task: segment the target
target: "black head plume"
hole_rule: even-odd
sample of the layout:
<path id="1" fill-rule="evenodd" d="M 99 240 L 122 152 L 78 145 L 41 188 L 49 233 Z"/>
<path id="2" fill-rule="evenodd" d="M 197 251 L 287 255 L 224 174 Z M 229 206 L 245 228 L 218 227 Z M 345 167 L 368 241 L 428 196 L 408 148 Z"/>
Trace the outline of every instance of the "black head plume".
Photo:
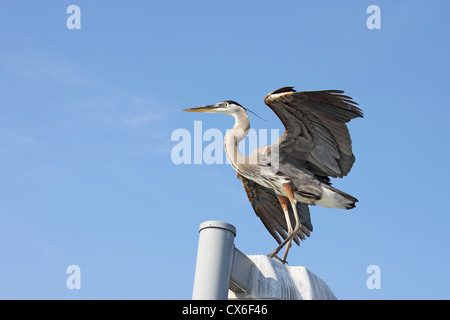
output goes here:
<path id="1" fill-rule="evenodd" d="M 238 103 L 232 100 L 225 100 L 227 101 L 223 101 L 229 103 L 229 104 L 233 104 L 237 105 L 241 107 L 245 110 L 255 115 L 262 120 L 266 122 L 267 122 L 267 121 L 254 112 L 249 109 L 248 109 L 244 107 Z"/>

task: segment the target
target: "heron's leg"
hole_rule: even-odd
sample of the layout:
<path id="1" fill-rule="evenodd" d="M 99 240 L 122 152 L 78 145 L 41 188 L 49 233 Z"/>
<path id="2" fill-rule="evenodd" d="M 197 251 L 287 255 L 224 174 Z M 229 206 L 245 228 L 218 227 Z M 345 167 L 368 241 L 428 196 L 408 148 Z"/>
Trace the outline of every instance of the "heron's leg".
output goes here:
<path id="1" fill-rule="evenodd" d="M 283 186 L 287 196 L 287 198 L 285 197 L 278 196 L 278 198 L 285 214 L 286 219 L 288 228 L 288 235 L 286 239 L 268 256 L 272 258 L 275 257 L 282 248 L 286 245 L 285 252 L 282 261 L 284 264 L 286 261 L 287 255 L 293 239 L 300 231 L 302 226 L 296 209 L 297 200 L 295 199 L 293 187 L 289 184 L 284 184 Z M 293 210 L 294 216 L 296 223 L 295 229 L 292 229 L 292 225 L 289 217 L 287 205 L 287 199 L 289 199 Z"/>
<path id="2" fill-rule="evenodd" d="M 288 231 L 288 235 L 292 233 L 293 231 L 292 225 L 290 220 L 288 206 L 288 198 L 284 196 L 281 196 L 277 195 L 277 197 L 284 213 L 285 215 L 286 222 Z M 275 251 L 270 254 L 269 255 L 270 258 L 274 258 L 274 257 L 281 261 L 283 263 L 285 263 L 285 261 L 277 257 L 276 255 L 282 247 Z"/>
<path id="3" fill-rule="evenodd" d="M 288 206 L 288 198 L 285 198 L 287 197 L 277 195 L 277 196 L 282 208 L 285 215 L 285 217 L 288 229 L 288 234 L 292 232 L 293 230 L 289 215 Z"/>
<path id="4" fill-rule="evenodd" d="M 288 198 L 282 196 L 278 196 L 278 199 L 281 205 L 284 212 L 287 225 L 288 229 L 288 235 L 292 233 L 294 231 L 292 227 L 291 220 L 289 215 L 288 204 Z M 286 264 L 287 251 L 288 253 L 290 246 L 291 248 L 291 242 L 288 242 L 285 248 L 285 253 L 282 259 L 279 260 L 284 264 L 285 262 Z"/>
<path id="5" fill-rule="evenodd" d="M 300 219 L 299 219 L 296 207 L 297 201 L 295 198 L 294 192 L 294 188 L 289 184 L 283 184 L 284 189 L 286 193 L 291 204 L 291 205 L 296 223 L 295 230 L 291 230 L 290 235 L 292 234 L 293 235 L 289 241 L 287 243 L 285 248 L 285 252 L 283 257 L 283 261 L 286 261 L 287 256 L 289 249 L 290 249 L 292 240 L 299 231 L 301 227 Z"/>
<path id="6" fill-rule="evenodd" d="M 286 183 L 284 184 L 283 185 L 284 189 L 290 202 L 294 213 L 294 217 L 296 222 L 296 229 L 297 227 L 297 226 L 301 225 L 300 220 L 298 216 L 296 207 L 297 201 L 295 198 L 294 191 L 294 187 L 287 183 Z"/>

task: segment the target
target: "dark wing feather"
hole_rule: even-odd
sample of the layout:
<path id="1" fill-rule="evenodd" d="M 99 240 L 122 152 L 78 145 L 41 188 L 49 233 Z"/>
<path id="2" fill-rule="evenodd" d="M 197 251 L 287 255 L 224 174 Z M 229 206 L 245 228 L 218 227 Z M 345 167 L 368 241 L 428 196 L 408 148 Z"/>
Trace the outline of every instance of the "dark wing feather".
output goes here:
<path id="1" fill-rule="evenodd" d="M 256 214 L 261 220 L 266 228 L 279 244 L 283 241 L 280 239 L 280 235 L 284 241 L 287 236 L 287 225 L 282 208 L 275 193 L 271 190 L 262 186 L 257 183 L 238 174 L 238 177 L 241 181 Z M 293 239 L 299 246 L 299 237 L 302 239 L 306 239 L 305 235 L 309 236 L 313 228 L 311 222 L 308 205 L 303 203 L 297 202 L 297 212 L 303 226 L 302 231 Z M 289 206 L 289 212 L 292 226 L 295 227 L 295 219 L 291 208 Z"/>
<path id="2" fill-rule="evenodd" d="M 348 174 L 355 160 L 352 150 L 350 135 L 346 123 L 357 117 L 363 117 L 362 111 L 350 97 L 343 95 L 344 91 L 334 90 L 301 92 L 297 92 L 291 87 L 285 87 L 268 94 L 265 98 L 265 103 L 278 115 L 285 127 L 286 131 L 280 139 L 266 150 L 268 156 L 277 147 L 279 154 L 279 160 L 310 171 L 319 176 L 342 177 Z"/>

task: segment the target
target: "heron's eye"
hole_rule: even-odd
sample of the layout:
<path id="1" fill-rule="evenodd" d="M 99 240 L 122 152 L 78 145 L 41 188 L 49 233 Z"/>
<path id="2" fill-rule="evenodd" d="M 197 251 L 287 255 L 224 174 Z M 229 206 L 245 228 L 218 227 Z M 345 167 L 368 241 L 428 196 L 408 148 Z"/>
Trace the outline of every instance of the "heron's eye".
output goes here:
<path id="1" fill-rule="evenodd" d="M 223 107 L 227 107 L 228 103 L 227 102 L 223 102 L 222 105 Z"/>

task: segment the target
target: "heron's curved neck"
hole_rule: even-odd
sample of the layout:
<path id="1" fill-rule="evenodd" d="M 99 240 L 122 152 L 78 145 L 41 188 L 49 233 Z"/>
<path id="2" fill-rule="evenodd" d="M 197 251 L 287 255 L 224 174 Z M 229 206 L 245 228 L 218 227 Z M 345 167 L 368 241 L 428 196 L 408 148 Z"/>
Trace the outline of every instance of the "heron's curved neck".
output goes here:
<path id="1" fill-rule="evenodd" d="M 246 157 L 240 151 L 238 146 L 240 141 L 244 139 L 250 129 L 250 125 L 249 118 L 245 110 L 241 110 L 238 112 L 231 115 L 235 118 L 235 123 L 232 129 L 227 131 L 225 137 L 224 146 L 227 157 L 233 167 L 237 170 L 240 164 L 246 163 Z"/>

